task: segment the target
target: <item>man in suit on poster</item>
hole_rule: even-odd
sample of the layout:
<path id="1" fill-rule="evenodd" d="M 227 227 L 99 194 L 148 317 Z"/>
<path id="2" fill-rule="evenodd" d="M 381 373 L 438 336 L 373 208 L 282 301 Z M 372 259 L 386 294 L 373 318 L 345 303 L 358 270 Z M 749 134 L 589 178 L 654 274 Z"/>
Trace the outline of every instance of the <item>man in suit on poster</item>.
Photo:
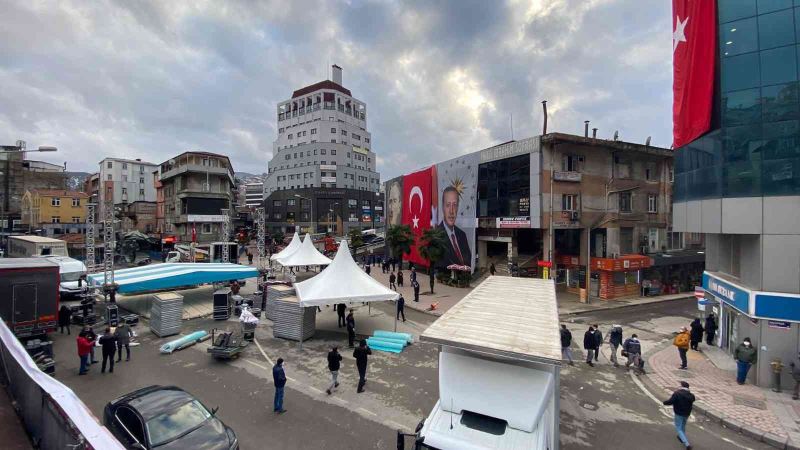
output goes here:
<path id="1" fill-rule="evenodd" d="M 472 256 L 467 237 L 465 232 L 456 225 L 456 219 L 458 212 L 460 197 L 458 190 L 452 186 L 447 186 L 442 193 L 442 203 L 443 221 L 437 226 L 444 230 L 447 236 L 448 245 L 448 249 L 443 259 L 439 261 L 438 266 L 441 268 L 445 268 L 450 265 L 455 264 L 468 266 L 472 266 Z"/>

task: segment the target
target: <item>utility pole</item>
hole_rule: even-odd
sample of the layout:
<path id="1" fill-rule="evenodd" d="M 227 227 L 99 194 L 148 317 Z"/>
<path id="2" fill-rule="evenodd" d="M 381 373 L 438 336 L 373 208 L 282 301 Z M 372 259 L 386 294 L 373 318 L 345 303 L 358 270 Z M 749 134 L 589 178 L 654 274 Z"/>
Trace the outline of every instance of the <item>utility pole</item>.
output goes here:
<path id="1" fill-rule="evenodd" d="M 222 209 L 221 211 L 223 216 L 222 219 L 220 235 L 220 239 L 223 244 L 221 258 L 222 262 L 226 263 L 230 262 L 230 249 L 227 243 L 230 238 L 230 220 L 229 209 Z"/>

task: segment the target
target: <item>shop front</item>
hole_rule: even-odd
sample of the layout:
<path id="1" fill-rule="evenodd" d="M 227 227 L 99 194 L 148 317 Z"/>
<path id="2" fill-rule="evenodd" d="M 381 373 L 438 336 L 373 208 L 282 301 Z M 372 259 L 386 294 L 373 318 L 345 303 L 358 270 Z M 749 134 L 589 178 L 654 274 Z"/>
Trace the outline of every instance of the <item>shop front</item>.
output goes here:
<path id="1" fill-rule="evenodd" d="M 705 268 L 705 255 L 703 251 L 693 250 L 681 250 L 672 252 L 651 254 L 653 262 L 652 266 L 642 270 L 642 296 L 652 296 L 673 294 L 693 291 L 695 287 L 701 284 L 703 272 Z"/>
<path id="2" fill-rule="evenodd" d="M 555 260 L 557 266 L 555 277 L 557 286 L 566 290 L 566 292 L 578 295 L 586 288 L 586 269 L 585 265 L 580 265 L 580 257 L 573 255 L 556 255 Z"/>
<path id="3" fill-rule="evenodd" d="M 703 272 L 702 286 L 713 307 L 710 312 L 714 312 L 718 317 L 719 332 L 715 344 L 733 356 L 735 348 L 748 336 L 759 352 L 756 367 L 750 370 L 749 381 L 763 387 L 769 387 L 771 382 L 772 361 L 780 361 L 786 368 L 792 362 L 798 363 L 797 355 L 800 350 L 800 295 L 783 293 L 756 291 L 747 288 L 723 274 L 715 272 Z M 783 377 L 783 388 L 790 388 L 793 382 L 790 377 Z"/>
<path id="4" fill-rule="evenodd" d="M 605 300 L 627 297 L 635 297 L 641 295 L 641 271 L 652 265 L 652 258 L 642 255 L 622 255 L 617 258 L 591 258 L 592 272 L 596 271 L 597 276 L 592 278 L 592 295 Z"/>

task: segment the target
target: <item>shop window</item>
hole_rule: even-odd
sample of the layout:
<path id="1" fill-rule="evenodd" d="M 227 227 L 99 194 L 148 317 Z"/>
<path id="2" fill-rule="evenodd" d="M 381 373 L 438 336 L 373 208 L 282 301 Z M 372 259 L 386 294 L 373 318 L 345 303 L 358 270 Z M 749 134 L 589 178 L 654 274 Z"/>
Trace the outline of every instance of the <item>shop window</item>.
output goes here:
<path id="1" fill-rule="evenodd" d="M 562 211 L 578 211 L 578 195 L 572 194 L 562 194 Z"/>
<path id="2" fill-rule="evenodd" d="M 619 196 L 619 212 L 632 212 L 632 194 L 629 192 L 622 192 L 618 194 Z"/>
<path id="3" fill-rule="evenodd" d="M 201 233 L 204 234 L 211 234 L 212 232 L 212 224 L 208 223 L 203 223 L 201 226 Z"/>
<path id="4" fill-rule="evenodd" d="M 620 254 L 629 254 L 633 253 L 633 227 L 620 227 L 619 242 Z"/>

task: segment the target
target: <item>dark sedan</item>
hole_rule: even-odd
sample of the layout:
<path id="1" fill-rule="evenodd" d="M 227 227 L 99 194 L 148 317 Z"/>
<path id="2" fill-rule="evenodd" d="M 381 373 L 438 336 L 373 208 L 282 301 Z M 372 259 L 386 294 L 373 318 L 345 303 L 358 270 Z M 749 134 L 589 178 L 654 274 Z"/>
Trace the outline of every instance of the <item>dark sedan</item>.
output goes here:
<path id="1" fill-rule="evenodd" d="M 215 416 L 216 408 L 210 411 L 198 400 L 190 394 L 175 386 L 150 386 L 130 393 L 111 402 L 104 409 L 104 423 L 124 446 L 130 449 L 147 450 L 151 449 L 166 450 L 188 449 L 207 450 L 239 450 L 238 441 L 234 432 Z"/>

